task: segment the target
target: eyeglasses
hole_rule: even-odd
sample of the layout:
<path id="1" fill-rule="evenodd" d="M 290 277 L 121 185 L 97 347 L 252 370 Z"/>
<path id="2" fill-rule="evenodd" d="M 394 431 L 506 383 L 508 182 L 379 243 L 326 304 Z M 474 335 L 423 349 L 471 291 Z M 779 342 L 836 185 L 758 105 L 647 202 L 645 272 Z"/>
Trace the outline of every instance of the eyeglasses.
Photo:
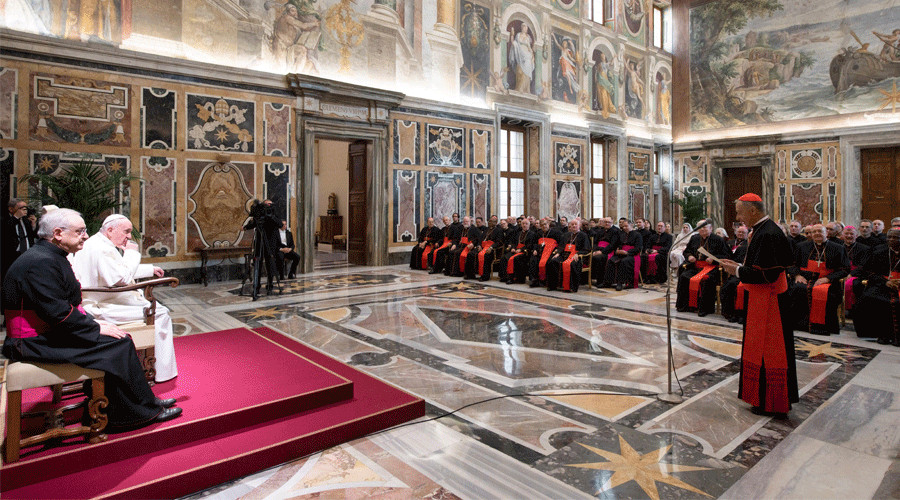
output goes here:
<path id="1" fill-rule="evenodd" d="M 67 230 L 71 231 L 77 235 L 83 235 L 87 233 L 87 227 L 83 227 L 78 229 L 64 228 Z"/>

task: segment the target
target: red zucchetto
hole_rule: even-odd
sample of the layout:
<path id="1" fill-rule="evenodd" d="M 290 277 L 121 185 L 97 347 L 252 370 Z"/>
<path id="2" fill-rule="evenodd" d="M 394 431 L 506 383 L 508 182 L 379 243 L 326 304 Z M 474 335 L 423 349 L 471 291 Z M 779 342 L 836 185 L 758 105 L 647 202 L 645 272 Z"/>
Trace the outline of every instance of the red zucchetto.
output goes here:
<path id="1" fill-rule="evenodd" d="M 748 202 L 762 202 L 762 201 L 761 197 L 754 193 L 747 193 L 738 198 L 739 201 Z"/>

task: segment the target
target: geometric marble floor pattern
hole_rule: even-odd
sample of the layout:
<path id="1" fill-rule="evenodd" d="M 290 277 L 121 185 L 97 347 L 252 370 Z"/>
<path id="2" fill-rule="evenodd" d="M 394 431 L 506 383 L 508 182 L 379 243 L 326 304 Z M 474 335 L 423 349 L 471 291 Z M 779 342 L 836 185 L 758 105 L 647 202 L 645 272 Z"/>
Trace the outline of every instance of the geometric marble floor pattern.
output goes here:
<path id="1" fill-rule="evenodd" d="M 801 399 L 785 421 L 755 416 L 736 397 L 741 330 L 719 318 L 676 313 L 673 322 L 674 365 L 684 402 L 675 406 L 658 400 L 656 395 L 667 390 L 667 360 L 664 295 L 658 286 L 620 292 L 583 288 L 576 294 L 432 276 L 400 266 L 319 271 L 283 282 L 281 294 L 252 300 L 237 294 L 239 283 L 215 283 L 207 287 L 189 285 L 156 293 L 161 302 L 170 308 L 179 336 L 242 325 L 270 327 L 426 400 L 428 413 L 420 422 L 368 437 L 196 494 L 195 498 L 344 498 L 348 497 L 433 498 L 771 498 L 896 498 L 900 487 L 900 426 L 896 425 L 900 402 L 900 349 L 862 341 L 850 329 L 835 338 L 796 334 L 795 342 Z M 426 420 L 459 409 L 447 417 Z"/>

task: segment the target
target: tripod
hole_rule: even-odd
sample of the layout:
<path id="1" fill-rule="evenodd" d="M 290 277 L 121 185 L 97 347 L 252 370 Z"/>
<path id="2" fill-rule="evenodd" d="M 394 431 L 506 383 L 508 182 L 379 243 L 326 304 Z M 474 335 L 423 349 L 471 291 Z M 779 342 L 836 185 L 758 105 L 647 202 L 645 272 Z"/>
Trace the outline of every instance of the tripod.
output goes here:
<path id="1" fill-rule="evenodd" d="M 251 284 L 253 301 L 258 300 L 259 292 L 261 284 L 260 279 L 261 272 L 260 265 L 260 260 L 265 259 L 266 265 L 267 277 L 269 282 L 267 285 L 267 292 L 271 292 L 273 279 L 277 284 L 280 296 L 282 293 L 282 286 L 280 277 L 277 271 L 278 263 L 272 261 L 276 258 L 271 252 L 270 243 L 263 233 L 263 220 L 256 221 L 252 246 L 253 250 L 251 259 L 252 275 Z"/>

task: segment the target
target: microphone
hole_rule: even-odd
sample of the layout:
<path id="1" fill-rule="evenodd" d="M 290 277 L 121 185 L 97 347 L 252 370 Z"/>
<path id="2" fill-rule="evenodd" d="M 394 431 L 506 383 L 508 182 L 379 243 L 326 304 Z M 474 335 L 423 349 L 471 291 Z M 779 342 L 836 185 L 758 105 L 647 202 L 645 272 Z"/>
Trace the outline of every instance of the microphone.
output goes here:
<path id="1" fill-rule="evenodd" d="M 699 222 L 695 229 L 695 231 L 700 229 L 708 225 L 713 224 L 713 219 L 711 218 L 707 218 L 700 221 Z"/>

